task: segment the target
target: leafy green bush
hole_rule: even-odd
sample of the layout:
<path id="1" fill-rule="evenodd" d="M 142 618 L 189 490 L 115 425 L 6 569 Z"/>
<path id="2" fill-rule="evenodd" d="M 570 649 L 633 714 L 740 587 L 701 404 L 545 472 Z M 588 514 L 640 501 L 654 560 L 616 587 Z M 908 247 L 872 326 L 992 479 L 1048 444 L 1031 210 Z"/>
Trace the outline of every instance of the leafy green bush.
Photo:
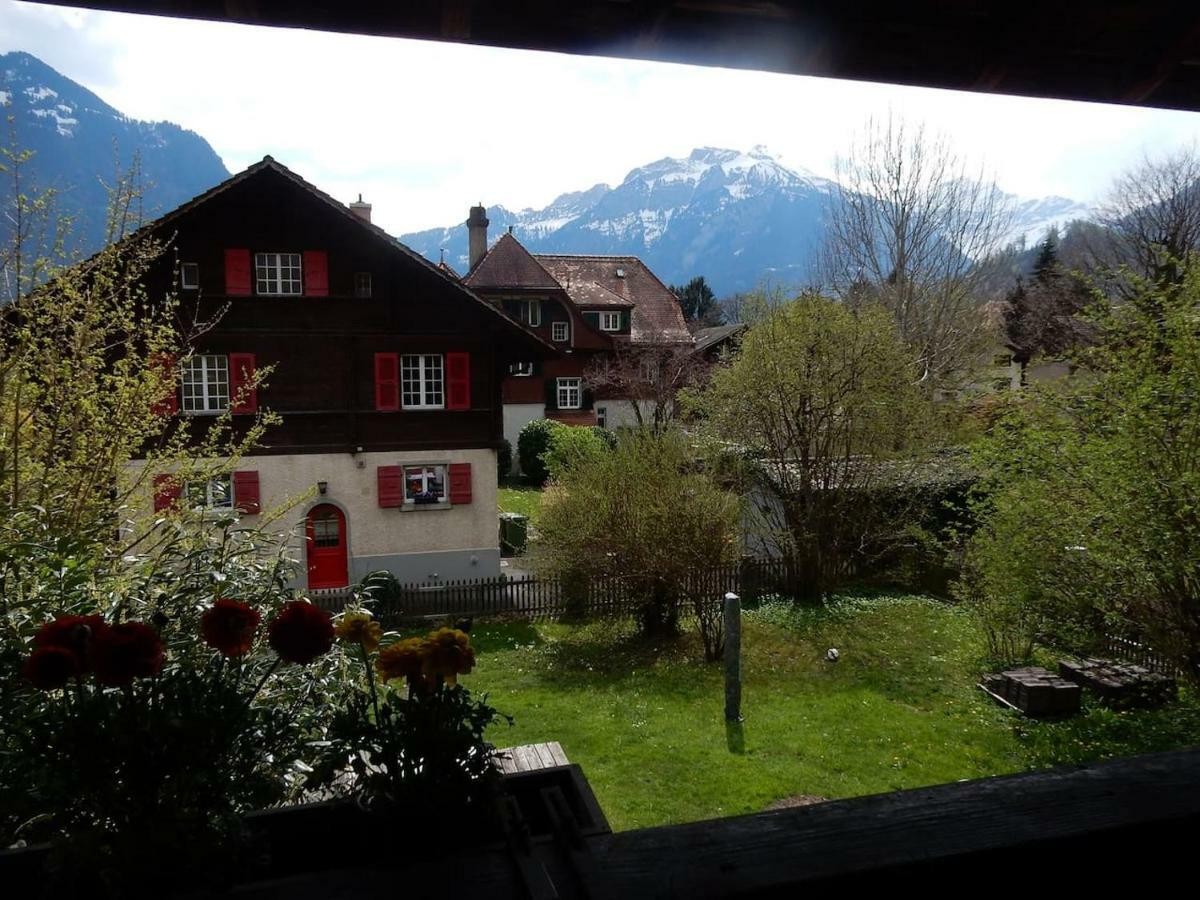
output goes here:
<path id="1" fill-rule="evenodd" d="M 549 449 L 552 435 L 555 429 L 567 427 L 550 419 L 537 419 L 526 424 L 519 434 L 517 452 L 521 472 L 528 481 L 539 486 L 545 484 L 549 477 L 549 472 L 542 458 L 544 453 Z"/>
<path id="2" fill-rule="evenodd" d="M 542 460 L 551 477 L 557 480 L 563 477 L 569 470 L 610 451 L 612 445 L 602 436 L 603 429 L 561 425 L 551 431 L 549 448 L 542 454 Z"/>
<path id="3" fill-rule="evenodd" d="M 569 469 L 546 491 L 534 564 L 572 582 L 587 577 L 622 576 L 639 597 L 636 612 L 645 635 L 675 632 L 683 605 L 689 603 L 701 624 L 707 658 L 719 658 L 724 647 L 719 618 L 707 615 L 718 592 L 695 575 L 736 559 L 740 505 L 737 496 L 721 489 L 708 475 L 697 469 L 691 447 L 681 435 L 671 432 L 656 434 L 643 430 L 632 430 L 621 435 L 614 450 L 588 456 Z"/>
<path id="4" fill-rule="evenodd" d="M 992 429 L 976 454 L 985 477 L 977 504 L 982 525 L 967 549 L 968 572 L 961 589 L 993 632 L 1021 636 L 1000 642 L 1024 650 L 1029 640 L 1085 647 L 1112 629 L 1142 638 L 1171 659 L 1194 681 L 1200 681 L 1200 485 L 1200 335 L 1196 326 L 1200 297 L 1200 270 L 1193 266 L 1180 285 L 1138 284 L 1122 304 L 1099 303 L 1091 313 L 1092 346 L 1078 356 L 1081 374 L 1062 385 L 1030 391 L 1030 402 L 1016 407 Z"/>

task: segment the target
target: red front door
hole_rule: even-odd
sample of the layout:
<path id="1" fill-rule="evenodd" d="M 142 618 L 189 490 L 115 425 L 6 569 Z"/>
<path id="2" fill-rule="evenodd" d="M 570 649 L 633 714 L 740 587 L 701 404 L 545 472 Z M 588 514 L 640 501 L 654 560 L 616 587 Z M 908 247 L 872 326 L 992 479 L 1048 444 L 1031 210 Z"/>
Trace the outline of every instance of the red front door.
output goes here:
<path id="1" fill-rule="evenodd" d="M 339 588 L 348 586 L 347 550 L 344 515 L 339 508 L 329 504 L 323 504 L 315 507 L 309 512 L 306 525 L 308 573 L 308 585 L 310 589 Z"/>

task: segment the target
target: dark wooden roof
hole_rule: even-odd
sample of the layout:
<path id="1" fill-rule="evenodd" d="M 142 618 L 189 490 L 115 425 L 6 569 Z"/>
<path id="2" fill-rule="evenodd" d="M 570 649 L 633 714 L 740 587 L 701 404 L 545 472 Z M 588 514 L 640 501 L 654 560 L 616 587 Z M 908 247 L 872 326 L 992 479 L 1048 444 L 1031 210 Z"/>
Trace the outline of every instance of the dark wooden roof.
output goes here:
<path id="1" fill-rule="evenodd" d="M 495 305 L 487 302 L 465 287 L 450 269 L 431 262 L 394 238 L 381 228 L 359 217 L 347 206 L 319 189 L 268 155 L 258 162 L 149 223 L 128 239 L 148 232 L 161 233 L 175 221 L 197 207 L 247 181 L 271 173 L 286 180 L 321 201 L 332 211 L 366 232 L 370 237 L 383 243 L 411 264 L 422 270 L 436 275 L 467 301 L 485 310 L 489 316 L 496 317 L 517 333 L 512 335 L 536 345 L 538 350 L 558 355 L 558 348 L 540 338 Z"/>
<path id="2" fill-rule="evenodd" d="M 462 282 L 470 288 L 482 290 L 499 290 L 504 289 L 527 290 L 533 289 L 558 291 L 559 283 L 511 234 L 505 233 L 472 268 Z"/>
<path id="3" fill-rule="evenodd" d="M 603 256 L 564 254 L 539 254 L 534 257 L 571 294 L 574 285 L 581 300 L 572 299 L 579 304 L 598 307 L 615 306 L 621 299 L 632 304 L 631 340 L 636 343 L 684 342 L 691 343 L 692 339 L 676 297 L 639 258 L 631 256 Z"/>
<path id="4" fill-rule="evenodd" d="M 655 0 L 645 2 L 533 0 L 426 0 L 420 3 L 378 3 L 373 0 L 294 0 L 288 3 L 228 2 L 224 0 L 123 0 L 71 2 L 67 5 L 272 25 L 763 70 L 954 89 L 1200 110 L 1200 4 L 1185 2 L 1063 0 L 1053 4 L 1023 4 L 996 0 L 950 3 L 939 0 L 908 0 L 902 3 L 868 4 L 810 0 Z"/>
<path id="5" fill-rule="evenodd" d="M 702 353 L 718 348 L 723 344 L 745 331 L 747 327 L 744 323 L 735 323 L 701 329 L 695 333 L 695 352 Z"/>

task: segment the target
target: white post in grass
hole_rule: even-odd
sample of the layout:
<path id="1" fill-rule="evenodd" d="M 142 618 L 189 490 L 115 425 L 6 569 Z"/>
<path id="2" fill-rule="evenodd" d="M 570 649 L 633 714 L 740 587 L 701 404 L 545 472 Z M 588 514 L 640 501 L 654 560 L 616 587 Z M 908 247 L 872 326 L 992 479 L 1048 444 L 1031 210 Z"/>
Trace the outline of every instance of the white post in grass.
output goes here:
<path id="1" fill-rule="evenodd" d="M 742 721 L 741 710 L 741 616 L 740 599 L 737 594 L 731 592 L 724 595 L 724 624 L 725 642 L 724 651 L 725 673 L 725 718 L 727 722 L 738 722 Z"/>

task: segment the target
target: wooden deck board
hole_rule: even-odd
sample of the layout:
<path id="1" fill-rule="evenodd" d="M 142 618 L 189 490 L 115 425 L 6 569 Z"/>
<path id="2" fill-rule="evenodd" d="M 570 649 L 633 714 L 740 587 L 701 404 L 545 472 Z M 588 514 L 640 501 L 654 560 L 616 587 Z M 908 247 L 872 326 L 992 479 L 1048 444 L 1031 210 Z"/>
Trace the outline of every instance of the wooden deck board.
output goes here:
<path id="1" fill-rule="evenodd" d="M 496 759 L 496 765 L 505 773 L 531 771 L 565 765 L 569 765 L 569 761 L 559 742 L 544 742 L 535 744 L 516 746 L 499 750 Z"/>

